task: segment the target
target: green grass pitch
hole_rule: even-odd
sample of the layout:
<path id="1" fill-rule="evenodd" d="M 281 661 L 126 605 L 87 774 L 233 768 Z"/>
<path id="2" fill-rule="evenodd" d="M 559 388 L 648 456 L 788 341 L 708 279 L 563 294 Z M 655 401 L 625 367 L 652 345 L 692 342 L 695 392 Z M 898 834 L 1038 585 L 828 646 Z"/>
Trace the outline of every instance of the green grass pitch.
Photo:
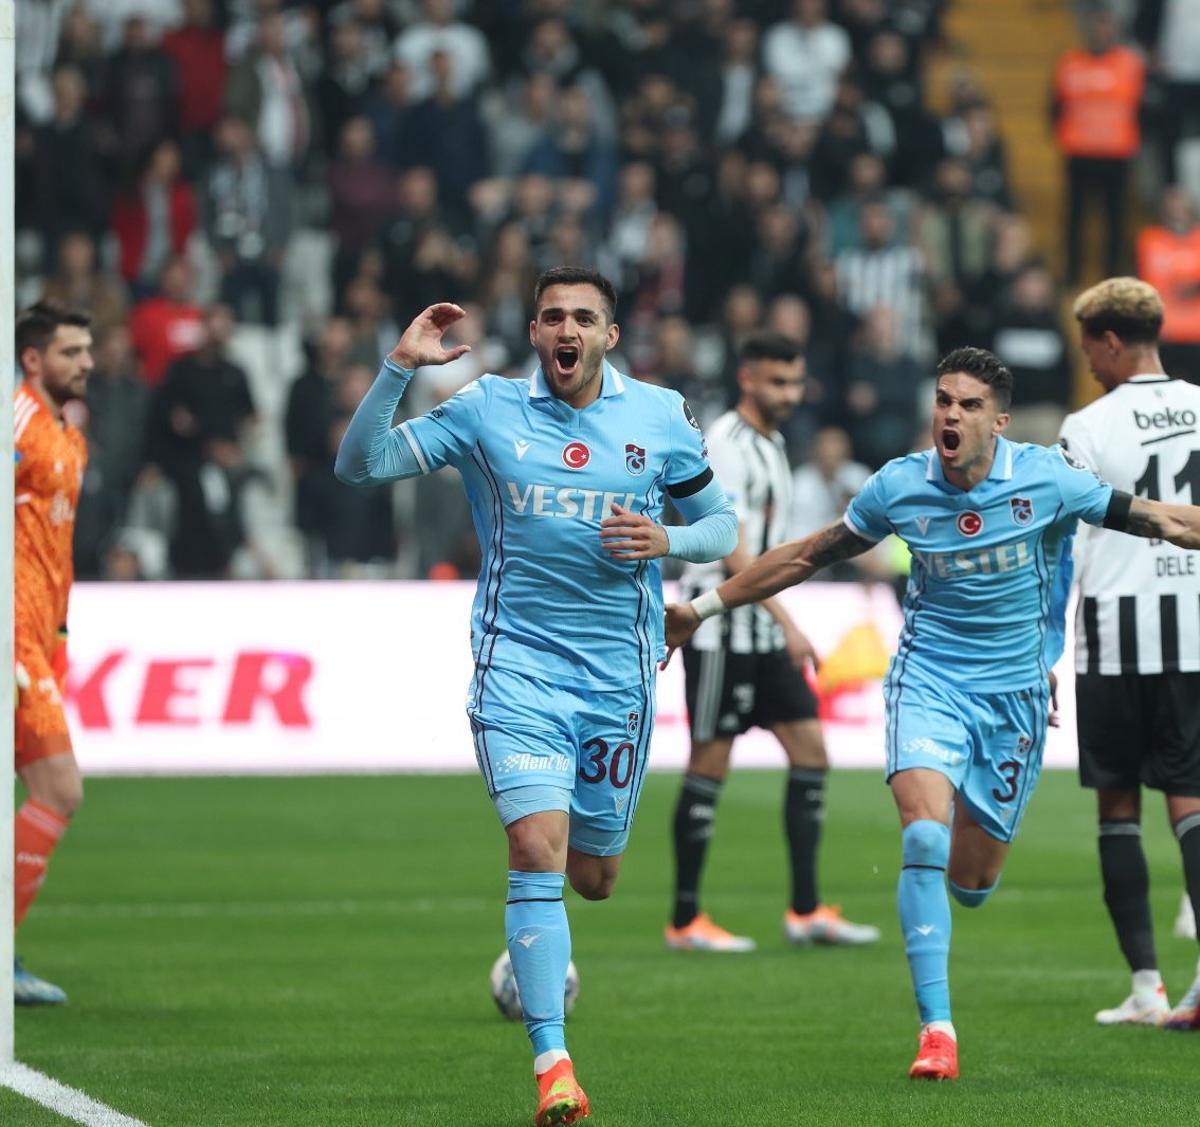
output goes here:
<path id="1" fill-rule="evenodd" d="M 489 998 L 486 972 L 502 947 L 503 839 L 478 780 L 468 777 L 96 780 L 17 944 L 30 966 L 68 989 L 72 1003 L 62 1010 L 18 1012 L 18 1059 L 156 1127 L 525 1125 L 532 1122 L 534 1091 L 523 1027 L 502 1021 Z M 1091 1013 L 1122 998 L 1128 982 L 1099 895 L 1091 800 L 1066 773 L 1044 777 L 997 897 L 977 913 L 955 908 L 951 973 L 964 1079 L 940 1086 L 907 1081 L 917 1026 L 893 904 L 899 841 L 889 794 L 873 771 L 833 776 L 823 858 L 823 891 L 853 918 L 881 925 L 884 940 L 864 950 L 789 950 L 779 936 L 785 879 L 780 810 L 781 772 L 734 774 L 721 801 L 705 901 L 720 923 L 759 938 L 759 952 L 744 956 L 681 955 L 662 948 L 670 863 L 667 828 L 678 780 L 674 775 L 650 776 L 621 881 L 609 903 L 569 902 L 582 995 L 567 1032 L 597 1126 L 791 1124 L 1183 1124 L 1196 1122 L 1200 1096 L 1200 1037 L 1143 1028 L 1098 1029 Z M 1162 968 L 1173 1000 L 1192 979 L 1198 948 L 1169 934 L 1180 888 L 1178 855 L 1156 796 L 1147 796 L 1146 833 Z M 65 1121 L 0 1089 L 0 1123 L 33 1127 Z"/>

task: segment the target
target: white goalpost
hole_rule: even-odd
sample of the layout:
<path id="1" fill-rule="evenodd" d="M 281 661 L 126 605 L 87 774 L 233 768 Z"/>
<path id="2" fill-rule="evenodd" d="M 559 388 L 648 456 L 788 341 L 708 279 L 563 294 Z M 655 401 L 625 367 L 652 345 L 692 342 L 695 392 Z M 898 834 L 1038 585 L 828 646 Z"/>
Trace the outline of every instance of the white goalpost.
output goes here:
<path id="1" fill-rule="evenodd" d="M 14 199 L 15 63 L 15 0 L 0 0 L 0 495 L 10 498 L 8 504 L 0 504 L 0 590 L 5 591 L 4 627 L 0 634 L 0 714 L 8 718 L 0 727 L 5 751 L 3 761 L 9 765 L 0 771 L 0 882 L 0 910 L 6 913 L 0 932 L 0 1025 L 0 1069 L 14 1062 L 13 958 L 14 935 L 13 918 L 14 889 L 13 884 L 14 731 L 11 719 L 13 712 L 13 507 L 11 501 L 14 489 L 13 404 L 15 374 L 14 319 L 15 297 Z"/>

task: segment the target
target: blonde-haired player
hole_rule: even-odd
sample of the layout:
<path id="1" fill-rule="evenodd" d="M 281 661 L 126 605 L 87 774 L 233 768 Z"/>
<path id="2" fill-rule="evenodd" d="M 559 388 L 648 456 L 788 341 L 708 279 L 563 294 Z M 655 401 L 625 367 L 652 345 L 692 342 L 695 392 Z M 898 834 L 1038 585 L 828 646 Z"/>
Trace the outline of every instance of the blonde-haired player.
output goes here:
<path id="1" fill-rule="evenodd" d="M 1175 1028 L 1200 1029 L 1200 972 L 1179 1005 L 1171 1012 L 1159 972 L 1149 902 L 1149 876 L 1141 841 L 1141 787 L 1161 790 L 1181 852 L 1186 886 L 1193 906 L 1200 905 L 1200 551 L 1187 551 L 1161 539 L 1137 540 L 1107 529 L 1084 527 L 1075 548 L 1078 595 L 1076 631 L 1076 682 L 1081 783 L 1097 792 L 1100 860 L 1105 901 L 1132 976 L 1131 993 L 1121 1004 L 1096 1013 L 1099 1024 L 1168 1024 Z M 1074 457 L 1119 489 L 1153 501 L 1200 504 L 1200 388 L 1166 374 L 1157 350 L 1165 308 L 1156 289 L 1135 277 L 1113 277 L 1083 292 L 1074 304 L 1081 346 L 1106 395 L 1064 420 L 1060 442 Z"/>

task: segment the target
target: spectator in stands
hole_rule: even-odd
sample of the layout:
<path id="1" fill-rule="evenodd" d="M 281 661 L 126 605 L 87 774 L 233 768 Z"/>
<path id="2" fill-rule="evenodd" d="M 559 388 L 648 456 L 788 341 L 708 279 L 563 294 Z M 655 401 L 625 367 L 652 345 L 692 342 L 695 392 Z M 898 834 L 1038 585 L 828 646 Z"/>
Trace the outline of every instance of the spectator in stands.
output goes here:
<path id="1" fill-rule="evenodd" d="M 866 310 L 858 339 L 852 347 L 846 392 L 846 403 L 855 455 L 865 462 L 876 467 L 910 450 L 918 426 L 918 393 L 926 371 L 903 347 L 899 329 L 899 319 L 894 309 L 883 305 Z"/>
<path id="2" fill-rule="evenodd" d="M 793 0 L 791 18 L 770 28 L 763 39 L 763 60 L 766 71 L 779 82 L 783 89 L 788 113 L 793 116 L 814 119 L 824 117 L 832 106 L 837 78 L 851 60 L 850 40 L 845 30 L 827 19 L 826 0 Z"/>
<path id="3" fill-rule="evenodd" d="M 112 133 L 105 117 L 107 88 L 112 62 L 104 47 L 100 25 L 84 5 L 75 2 L 62 16 L 61 37 L 55 62 L 57 66 L 69 65 L 77 68 L 83 76 L 88 94 L 86 114 L 95 123 L 100 124 L 103 132 Z M 24 23 L 29 11 L 27 6 L 18 25 Z M 22 66 L 18 60 L 18 71 Z"/>
<path id="4" fill-rule="evenodd" d="M 342 136 L 345 123 L 365 112 L 374 77 L 369 66 L 366 40 L 361 27 L 353 19 L 342 19 L 330 28 L 328 56 L 326 63 L 315 83 L 314 100 L 320 115 L 322 136 L 335 145 Z"/>
<path id="5" fill-rule="evenodd" d="M 221 116 L 227 72 L 224 34 L 217 25 L 213 0 L 184 0 L 185 24 L 163 37 L 162 49 L 174 62 L 178 86 L 178 125 L 185 172 L 191 180 L 199 179 L 212 155 L 212 135 Z"/>
<path id="6" fill-rule="evenodd" d="M 89 310 L 92 330 L 97 340 L 102 340 L 115 326 L 123 326 L 129 310 L 129 296 L 120 279 L 99 269 L 96 259 L 96 246 L 91 236 L 85 230 L 65 233 L 59 244 L 56 271 L 46 282 L 42 295 L 69 308 Z"/>
<path id="7" fill-rule="evenodd" d="M 437 179 L 428 167 L 415 167 L 400 175 L 396 183 L 396 205 L 393 219 L 379 239 L 378 247 L 384 264 L 384 286 L 400 304 L 404 303 L 404 294 L 413 270 L 413 261 L 418 241 L 425 232 L 436 227 L 448 227 L 451 221 L 440 204 Z"/>
<path id="8" fill-rule="evenodd" d="M 1016 214 L 999 213 L 994 220 L 994 227 L 992 261 L 979 287 L 979 300 L 982 305 L 993 305 L 1001 301 L 1019 272 L 1027 265 L 1039 260 L 1034 249 L 1032 229 L 1027 219 Z"/>
<path id="9" fill-rule="evenodd" d="M 242 440 L 256 417 L 246 372 L 226 356 L 233 325 L 231 309 L 217 304 L 206 311 L 199 348 L 170 366 L 152 404 L 148 442 L 148 459 L 161 468 L 176 490 L 179 515 L 171 542 L 171 566 L 178 577 L 217 578 L 224 576 L 236 549 L 246 540 L 241 522 L 239 493 L 253 472 L 247 464 Z"/>
<path id="10" fill-rule="evenodd" d="M 958 347 L 986 338 L 990 327 L 987 307 L 978 300 L 991 264 L 995 214 L 995 206 L 972 195 L 971 171 L 964 160 L 946 157 L 937 164 L 934 181 L 917 217 L 916 240 L 924 259 L 931 292 L 938 354 L 943 355 Z"/>
<path id="11" fill-rule="evenodd" d="M 484 99 L 481 109 L 486 125 L 489 147 L 489 170 L 495 178 L 510 178 L 518 174 L 529 154 L 553 125 L 555 104 L 559 88 L 555 79 L 545 73 L 536 73 L 525 79 L 514 80 L 504 89 Z"/>
<path id="12" fill-rule="evenodd" d="M 76 520 L 74 551 L 76 573 L 79 578 L 98 578 L 104 569 L 104 555 L 125 518 L 129 497 L 144 457 L 144 439 L 150 392 L 137 370 L 137 360 L 127 328 L 121 323 L 97 333 L 96 366 L 88 382 L 86 435 L 88 444 L 88 460 Z"/>
<path id="13" fill-rule="evenodd" d="M 1184 181 L 1179 148 L 1181 141 L 1200 139 L 1200 17 L 1192 0 L 1143 0 L 1137 4 L 1133 32 L 1148 54 L 1151 72 L 1161 84 L 1164 100 L 1158 118 L 1161 170 L 1166 185 Z M 1193 182 L 1192 189 L 1200 193 L 1200 183 Z"/>
<path id="14" fill-rule="evenodd" d="M 1010 424 L 1005 434 L 1013 440 L 1049 445 L 1055 443 L 1071 399 L 1072 385 L 1072 365 L 1060 315 L 1061 296 L 1048 269 L 1037 262 L 1024 266 L 1014 280 L 995 317 L 991 349 L 1013 373 Z"/>
<path id="15" fill-rule="evenodd" d="M 760 293 L 748 283 L 738 283 L 728 289 L 722 306 L 720 319 L 715 328 L 712 348 L 715 355 L 711 367 L 719 376 L 723 398 L 723 410 L 733 409 L 742 391 L 737 380 L 737 372 L 740 365 L 741 346 L 748 337 L 759 330 L 763 319 L 763 305 Z"/>
<path id="16" fill-rule="evenodd" d="M 1144 63 L 1136 52 L 1120 44 L 1119 30 L 1113 13 L 1103 8 L 1086 12 L 1083 23 L 1085 48 L 1069 49 L 1059 58 L 1055 74 L 1052 108 L 1057 146 L 1067 161 L 1066 267 L 1068 285 L 1080 282 L 1082 266 L 1082 229 L 1086 211 L 1093 200 L 1100 202 L 1106 233 L 1103 271 L 1108 277 L 1118 273 L 1124 252 L 1125 199 L 1129 168 L 1141 145 L 1139 114 L 1145 85 Z"/>
<path id="17" fill-rule="evenodd" d="M 767 302 L 782 293 L 797 293 L 806 290 L 809 238 L 803 215 L 780 202 L 762 210 L 757 217 L 753 251 L 748 265 L 747 278 Z"/>
<path id="18" fill-rule="evenodd" d="M 335 394 L 335 414 L 328 431 L 323 475 L 315 474 L 314 500 L 317 524 L 313 540 L 319 561 L 316 572 L 319 577 L 353 577 L 364 573 L 363 565 L 388 565 L 396 558 L 397 544 L 392 491 L 390 486 L 363 489 L 344 485 L 333 476 L 333 465 L 337 450 L 354 409 L 374 379 L 375 367 L 350 365 L 339 379 Z"/>
<path id="19" fill-rule="evenodd" d="M 141 18 L 147 22 L 148 32 L 156 42 L 162 32 L 176 26 L 181 22 L 183 13 L 181 0 L 75 0 L 89 9 L 91 15 L 99 24 L 105 50 L 111 53 L 119 50 L 130 18 Z"/>
<path id="20" fill-rule="evenodd" d="M 338 383 L 349 362 L 353 338 L 350 322 L 340 316 L 326 321 L 315 344 L 310 346 L 310 359 L 305 369 L 294 381 L 288 395 L 285 419 L 285 441 L 292 476 L 295 486 L 294 509 L 296 525 L 306 537 L 317 536 L 322 528 L 324 495 L 332 470 L 328 445 L 330 429 L 340 412 L 336 405 Z"/>
<path id="21" fill-rule="evenodd" d="M 392 170 L 376 157 L 374 131 L 367 117 L 356 116 L 347 120 L 342 128 L 337 158 L 329 169 L 329 185 L 331 204 L 330 226 L 337 246 L 334 268 L 335 293 L 340 294 L 348 282 L 358 271 L 359 262 L 364 251 L 376 244 L 393 210 L 395 198 L 395 179 Z"/>
<path id="22" fill-rule="evenodd" d="M 430 168 L 436 176 L 441 199 L 451 208 L 465 211 L 472 186 L 484 178 L 486 171 L 486 137 L 476 99 L 471 95 L 461 93 L 454 79 L 454 56 L 439 50 L 433 54 L 429 64 L 433 82 L 429 96 L 414 106 L 412 121 L 416 162 Z"/>
<path id="23" fill-rule="evenodd" d="M 413 109 L 411 95 L 410 72 L 402 63 L 396 62 L 388 68 L 379 87 L 365 102 L 364 113 L 373 128 L 379 158 L 395 170 L 411 167 L 415 160 L 416 139 L 413 124 Z"/>
<path id="24" fill-rule="evenodd" d="M 863 316 L 880 304 L 894 312 L 894 343 L 899 355 L 924 359 L 929 353 L 925 322 L 925 264 L 920 250 L 910 245 L 892 245 L 893 222 L 885 201 L 875 200 L 864 204 L 860 213 L 861 249 L 843 251 L 835 260 L 839 294 L 846 308 L 857 316 Z"/>
<path id="25" fill-rule="evenodd" d="M 709 205 L 715 183 L 715 170 L 697 131 L 692 111 L 683 103 L 669 109 L 662 122 L 662 133 L 655 147 L 658 201 L 661 208 L 676 219 L 689 239 L 701 244 L 709 212 Z"/>
<path id="26" fill-rule="evenodd" d="M 849 501 L 857 494 L 872 472 L 869 466 L 853 460 L 850 436 L 841 427 L 827 426 L 818 430 L 806 451 L 804 459 L 793 473 L 792 507 L 789 517 L 789 527 L 793 536 L 800 537 L 840 520 Z"/>
<path id="27" fill-rule="evenodd" d="M 82 73 L 74 66 L 60 66 L 53 73 L 53 116 L 48 123 L 35 129 L 32 137 L 31 188 L 33 195 L 32 217 L 37 224 L 44 243 L 44 262 L 52 262 L 56 259 L 58 241 L 67 231 L 83 229 L 97 239 L 103 234 L 108 211 L 104 177 L 92 123 L 88 121 L 84 113 L 87 91 Z"/>
<path id="28" fill-rule="evenodd" d="M 396 5 L 389 0 L 342 0 L 331 6 L 327 19 L 329 30 L 334 31 L 344 23 L 353 22 L 359 29 L 364 45 L 362 59 L 365 69 L 373 80 L 381 78 L 388 70 L 393 61 L 394 51 L 393 44 L 401 29 L 401 23 L 396 17 Z"/>
<path id="29" fill-rule="evenodd" d="M 842 250 L 861 249 L 860 215 L 863 204 L 878 199 L 885 200 L 892 215 L 894 238 L 902 242 L 907 242 L 913 208 L 912 193 L 889 186 L 887 165 L 881 157 L 870 151 L 860 151 L 850 158 L 846 172 L 845 189 L 830 201 L 828 209 L 828 253 L 835 258 Z"/>
<path id="30" fill-rule="evenodd" d="M 197 205 L 192 187 L 182 176 L 181 151 L 173 140 L 162 140 L 149 151 L 129 188 L 116 196 L 110 225 L 120 248 L 120 272 L 135 294 L 141 296 L 151 291 L 168 259 L 184 254 L 197 221 Z"/>
<path id="31" fill-rule="evenodd" d="M 527 233 L 519 223 L 510 221 L 498 230 L 481 268 L 479 297 L 485 313 L 487 335 L 500 343 L 509 357 L 521 355 L 528 344 L 529 300 L 537 274 Z"/>
<path id="32" fill-rule="evenodd" d="M 724 29 L 722 45 L 723 53 L 719 71 L 720 95 L 713 132 L 717 144 L 734 144 L 747 132 L 752 122 L 754 88 L 758 75 L 759 28 L 752 20 L 747 18 L 729 19 Z"/>
<path id="33" fill-rule="evenodd" d="M 1003 209 L 1011 208 L 1012 202 L 1008 179 L 1007 158 L 1003 140 L 997 130 L 994 110 L 987 101 L 980 100 L 962 112 L 964 146 L 956 154 L 965 161 L 970 171 L 972 196 L 981 200 L 988 201 Z"/>
<path id="34" fill-rule="evenodd" d="M 112 123 L 116 131 L 118 149 L 117 154 L 122 168 L 132 170 L 142 155 L 156 146 L 176 129 L 179 103 L 178 76 L 173 58 L 157 44 L 148 21 L 139 15 L 126 21 L 122 45 L 111 61 L 110 76 L 106 92 Z"/>
<path id="35" fill-rule="evenodd" d="M 1157 289 L 1163 301 L 1164 319 L 1160 336 L 1159 351 L 1165 370 L 1175 377 L 1200 384 L 1200 215 L 1196 202 L 1181 185 L 1173 185 L 1164 190 L 1160 207 L 1160 224 L 1142 229 L 1137 240 L 1138 275 Z"/>
<path id="36" fill-rule="evenodd" d="M 444 70 L 451 83 L 450 95 L 456 100 L 471 97 L 488 77 L 491 67 L 487 41 L 478 28 L 456 18 L 454 0 L 421 0 L 422 18 L 402 33 L 395 45 L 396 57 L 410 68 L 413 76 L 414 95 L 419 99 L 431 97 L 438 86 L 437 66 L 433 59 L 439 54 L 449 58 L 449 65 Z"/>
<path id="37" fill-rule="evenodd" d="M 271 168 L 290 171 L 302 168 L 307 160 L 313 139 L 315 120 L 310 91 L 288 49 L 286 25 L 282 13 L 268 12 L 258 22 L 256 45 L 229 72 L 226 85 L 224 107 L 227 114 L 249 124 L 267 163 Z"/>
<path id="38" fill-rule="evenodd" d="M 814 195 L 823 200 L 828 200 L 849 188 L 849 170 L 856 157 L 865 152 L 873 153 L 885 161 L 890 160 L 895 148 L 896 140 L 890 119 L 885 111 L 866 100 L 856 79 L 847 72 L 837 83 L 834 105 L 821 127 L 812 158 Z"/>
<path id="39" fill-rule="evenodd" d="M 536 172 L 586 191 L 589 201 L 589 210 L 597 220 L 605 221 L 611 212 L 616 194 L 618 155 L 614 144 L 598 134 L 592 109 L 585 90 L 579 86 L 571 86 L 559 94 L 553 122 L 525 159 L 523 171 Z"/>
<path id="40" fill-rule="evenodd" d="M 880 22 L 859 53 L 864 62 L 861 80 L 864 94 L 869 103 L 882 109 L 889 115 L 895 144 L 890 156 L 891 178 L 895 183 L 916 187 L 926 170 L 942 153 L 942 138 L 937 124 L 924 107 L 919 72 L 913 61 L 911 43 L 900 32 Z"/>
<path id="41" fill-rule="evenodd" d="M 141 363 L 142 376 L 149 386 L 156 387 L 161 383 L 168 367 L 178 358 L 197 349 L 204 339 L 203 311 L 193 298 L 193 270 L 185 257 L 174 257 L 168 261 L 159 278 L 158 292 L 135 304 L 130 320 L 132 341 Z"/>
<path id="42" fill-rule="evenodd" d="M 278 323 L 280 271 L 286 245 L 292 229 L 292 189 L 287 171 L 268 162 L 246 120 L 229 115 L 221 120 L 216 139 L 218 157 L 210 168 L 205 188 L 204 207 L 205 229 L 210 245 L 217 254 L 222 273 L 221 300 L 232 307 L 239 320 L 274 325 Z"/>
<path id="43" fill-rule="evenodd" d="M 616 204 L 608 228 L 609 232 L 607 250 L 613 261 L 619 290 L 636 277 L 637 265 L 642 256 L 651 225 L 658 213 L 656 198 L 656 174 L 653 166 L 649 161 L 635 160 L 624 164 L 619 171 Z"/>

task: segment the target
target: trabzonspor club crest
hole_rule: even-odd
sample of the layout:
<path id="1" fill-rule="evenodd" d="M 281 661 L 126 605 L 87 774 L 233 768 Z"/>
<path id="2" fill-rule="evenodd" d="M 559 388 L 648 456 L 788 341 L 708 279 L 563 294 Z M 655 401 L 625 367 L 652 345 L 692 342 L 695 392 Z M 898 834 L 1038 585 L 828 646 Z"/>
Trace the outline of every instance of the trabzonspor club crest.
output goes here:
<path id="1" fill-rule="evenodd" d="M 641 475 L 646 467 L 646 450 L 634 443 L 625 443 L 625 463 L 627 471 L 633 475 Z"/>
<path id="2" fill-rule="evenodd" d="M 1014 497 L 1010 499 L 1012 518 L 1015 524 L 1022 527 L 1030 525 L 1034 518 L 1033 504 L 1030 498 Z"/>

